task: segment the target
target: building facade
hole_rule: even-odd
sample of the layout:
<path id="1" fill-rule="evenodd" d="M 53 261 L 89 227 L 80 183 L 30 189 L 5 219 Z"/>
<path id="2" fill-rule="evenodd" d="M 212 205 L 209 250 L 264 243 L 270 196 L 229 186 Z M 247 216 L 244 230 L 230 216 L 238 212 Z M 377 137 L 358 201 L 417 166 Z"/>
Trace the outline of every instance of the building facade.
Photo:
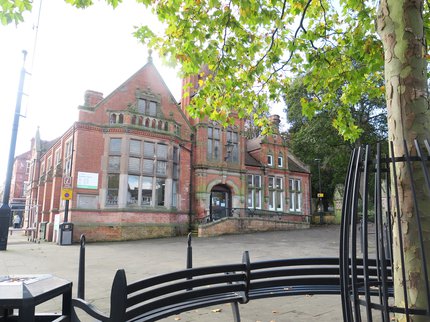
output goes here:
<path id="1" fill-rule="evenodd" d="M 185 110 L 192 95 L 184 95 L 179 105 L 149 58 L 148 63 L 107 96 L 95 91 L 87 91 L 76 122 L 59 138 L 50 142 L 41 141 L 38 132 L 32 143 L 29 161 L 25 219 L 28 226 L 36 227 L 42 238 L 52 241 L 58 240 L 58 224 L 66 220 L 73 223 L 75 240 L 83 233 L 88 240 L 121 240 L 180 235 L 196 228 L 202 236 L 207 235 L 252 230 L 284 229 L 309 226 L 310 204 L 310 174 L 308 168 L 288 152 L 286 142 L 278 132 L 270 136 L 247 140 L 243 134 L 245 127 L 244 121 L 238 119 L 234 127 L 224 128 L 206 119 L 191 119 Z M 273 116 L 274 125 L 279 126 L 279 117 Z"/>

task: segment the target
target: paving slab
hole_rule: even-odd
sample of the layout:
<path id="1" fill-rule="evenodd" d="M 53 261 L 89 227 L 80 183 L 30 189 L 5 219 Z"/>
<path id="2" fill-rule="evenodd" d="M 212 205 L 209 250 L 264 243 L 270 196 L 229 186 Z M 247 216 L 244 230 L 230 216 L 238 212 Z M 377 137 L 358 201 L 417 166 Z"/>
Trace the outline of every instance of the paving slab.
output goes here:
<path id="1" fill-rule="evenodd" d="M 86 271 L 85 298 L 107 313 L 110 305 L 110 291 L 113 278 L 117 269 L 125 268 L 128 282 L 186 268 L 187 237 L 183 237 L 164 238 L 135 241 L 92 243 L 86 243 Z M 314 226 L 306 230 L 266 232 L 192 239 L 193 259 L 193 267 L 240 262 L 244 251 L 249 251 L 251 261 L 285 258 L 338 256 L 339 234 L 339 226 Z M 79 253 L 79 244 L 62 246 L 47 242 L 33 243 L 20 233 L 15 233 L 9 237 L 7 251 L 0 251 L 0 275 L 21 274 L 53 274 L 73 282 L 74 288 L 73 296 L 76 296 L 77 288 Z M 342 315 L 339 295 L 293 296 L 252 301 L 245 305 L 240 305 L 242 322 L 295 322 L 318 321 L 322 322 L 341 321 Z M 220 306 L 195 310 L 167 318 L 161 321 L 205 321 L 234 321 L 229 304 Z M 62 299 L 58 298 L 37 307 L 37 312 L 51 312 L 60 310 Z"/>

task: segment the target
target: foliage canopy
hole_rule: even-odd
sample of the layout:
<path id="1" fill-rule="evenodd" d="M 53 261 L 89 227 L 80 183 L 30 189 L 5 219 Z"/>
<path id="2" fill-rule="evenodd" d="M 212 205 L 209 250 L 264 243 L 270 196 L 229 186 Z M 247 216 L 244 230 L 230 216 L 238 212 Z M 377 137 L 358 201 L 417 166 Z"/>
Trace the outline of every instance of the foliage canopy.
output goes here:
<path id="1" fill-rule="evenodd" d="M 362 131 L 350 111 L 364 96 L 370 100 L 382 98 L 385 91 L 383 84 L 383 53 L 382 44 L 376 35 L 374 23 L 377 13 L 376 2 L 356 0 L 161 0 L 136 0 L 151 9 L 165 26 L 163 31 L 151 30 L 149 26 L 141 26 L 136 29 L 135 36 L 150 47 L 156 49 L 166 62 L 175 65 L 180 61 L 182 77 L 198 73 L 200 89 L 193 99 L 189 108 L 192 117 L 208 116 L 226 125 L 234 123 L 232 114 L 253 119 L 255 125 L 263 127 L 263 134 L 268 128 L 267 113 L 272 102 L 279 103 L 285 91 L 295 77 L 301 76 L 305 85 L 313 95 L 300 100 L 304 115 L 311 117 L 319 110 L 332 111 L 332 124 L 344 138 L 353 141 L 358 138 Z M 31 0 L 0 0 L 0 18 L 3 24 L 22 21 L 22 12 L 31 9 Z M 65 0 L 70 4 L 83 8 L 91 5 L 93 0 Z M 106 0 L 111 6 L 116 7 L 122 0 Z M 204 65 L 209 67 L 209 73 L 202 71 Z M 427 29 L 427 40 L 430 33 Z"/>

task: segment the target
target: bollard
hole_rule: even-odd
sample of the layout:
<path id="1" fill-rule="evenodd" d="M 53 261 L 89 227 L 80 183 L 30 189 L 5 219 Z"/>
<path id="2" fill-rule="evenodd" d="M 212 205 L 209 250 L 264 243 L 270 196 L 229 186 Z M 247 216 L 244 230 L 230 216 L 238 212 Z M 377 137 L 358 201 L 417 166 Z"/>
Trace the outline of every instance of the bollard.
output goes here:
<path id="1" fill-rule="evenodd" d="M 85 243 L 86 239 L 84 234 L 83 233 L 80 237 L 80 250 L 79 265 L 78 280 L 78 284 L 77 297 L 81 299 L 84 299 L 85 295 Z"/>
<path id="2" fill-rule="evenodd" d="M 187 250 L 186 267 L 187 269 L 191 269 L 193 265 L 192 262 L 192 254 L 191 237 L 191 231 L 188 235 L 187 242 Z M 187 280 L 189 280 L 192 278 L 188 277 L 187 276 Z M 192 289 L 187 289 L 190 290 Z"/>
<path id="3" fill-rule="evenodd" d="M 192 268 L 192 252 L 191 239 L 192 237 L 190 232 L 188 235 L 187 244 L 188 242 L 187 251 L 187 258 L 186 267 L 187 269 Z"/>

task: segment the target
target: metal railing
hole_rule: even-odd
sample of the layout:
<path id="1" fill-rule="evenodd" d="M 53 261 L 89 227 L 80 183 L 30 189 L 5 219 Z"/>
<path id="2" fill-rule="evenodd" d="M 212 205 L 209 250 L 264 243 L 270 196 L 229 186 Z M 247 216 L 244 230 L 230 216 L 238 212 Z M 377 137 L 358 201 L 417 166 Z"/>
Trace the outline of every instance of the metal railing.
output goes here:
<path id="1" fill-rule="evenodd" d="M 390 143 L 389 157 L 382 157 L 379 144 L 373 156 L 369 146 L 355 149 L 352 154 L 345 184 L 345 193 L 343 203 L 340 243 L 340 262 L 343 316 L 345 321 L 373 321 L 374 315 L 378 315 L 378 321 L 390 322 L 396 313 L 404 316 L 399 320 L 414 321 L 413 315 L 430 317 L 430 298 L 428 270 L 426 260 L 430 255 L 425 252 L 422 221 L 429 216 L 429 209 L 430 178 L 429 174 L 430 146 L 428 141 L 424 141 L 424 150 L 416 141 L 413 148 L 416 152 L 416 156 L 411 156 L 405 142 L 402 151 L 394 151 L 393 143 Z M 413 303 L 410 289 L 416 286 L 421 289 L 419 303 Z M 376 259 L 377 278 L 369 279 L 369 270 L 375 268 L 375 264 L 369 263 Z M 417 275 L 411 270 L 411 263 L 418 264 Z M 374 222 L 370 221 L 370 210 L 374 210 Z M 358 262 L 363 261 L 363 269 L 359 273 Z M 371 238 L 375 240 L 376 246 L 370 246 Z M 420 198 L 416 195 L 417 189 L 421 190 Z M 389 299 L 394 293 L 394 301 Z M 372 295 L 376 290 L 377 296 Z"/>

